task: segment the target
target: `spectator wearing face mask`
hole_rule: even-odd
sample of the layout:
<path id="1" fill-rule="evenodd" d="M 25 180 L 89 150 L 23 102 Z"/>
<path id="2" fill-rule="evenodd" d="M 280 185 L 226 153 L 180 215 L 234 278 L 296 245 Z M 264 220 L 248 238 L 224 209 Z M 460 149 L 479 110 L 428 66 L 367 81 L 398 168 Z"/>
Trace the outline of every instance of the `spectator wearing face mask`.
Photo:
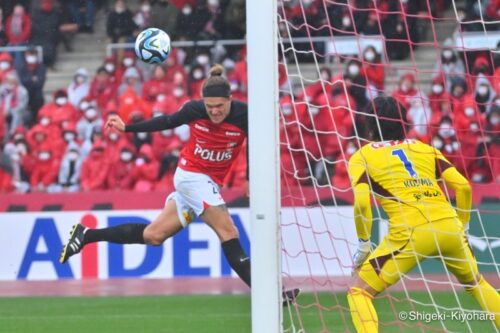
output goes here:
<path id="1" fill-rule="evenodd" d="M 83 163 L 81 170 L 81 189 L 84 191 L 106 190 L 107 180 L 110 168 L 110 163 L 105 153 L 105 147 L 102 141 L 98 140 L 93 145 L 90 153 Z"/>
<path id="2" fill-rule="evenodd" d="M 92 134 L 95 128 L 102 128 L 103 124 L 103 121 L 98 111 L 95 106 L 91 105 L 84 111 L 83 117 L 78 121 L 76 126 L 77 128 L 78 136 L 84 141 L 91 140 Z"/>
<path id="3" fill-rule="evenodd" d="M 441 120 L 437 132 L 433 136 L 431 141 L 431 145 L 442 152 L 445 157 L 463 174 L 466 176 L 466 168 L 461 153 L 461 147 L 456 135 L 456 131 L 453 126 L 453 122 L 452 118 L 448 116 L 444 116 Z"/>
<path id="4" fill-rule="evenodd" d="M 164 67 L 168 76 L 166 78 L 167 82 L 171 82 L 174 78 L 175 73 L 180 73 L 183 77 L 185 79 L 187 78 L 187 74 L 186 71 L 179 58 L 180 55 L 178 49 L 174 48 L 171 52 L 169 56 L 165 62 L 165 66 Z"/>
<path id="5" fill-rule="evenodd" d="M 105 152 L 108 157 L 110 162 L 113 163 L 119 160 L 120 156 L 120 151 L 121 147 L 128 143 L 126 136 L 121 132 L 115 131 L 105 131 L 104 136 L 104 140 L 106 147 Z"/>
<path id="6" fill-rule="evenodd" d="M 464 78 L 462 77 L 454 77 L 451 83 L 451 91 L 450 89 L 451 96 L 451 100 L 454 113 L 463 113 L 463 101 L 471 97 L 471 95 L 469 92 L 469 88 Z"/>
<path id="7" fill-rule="evenodd" d="M 8 39 L 10 45 L 24 45 L 28 43 L 30 39 L 31 35 L 32 24 L 30 15 L 27 13 L 22 5 L 16 5 L 13 10 L 12 14 L 7 18 L 5 26 L 6 32 Z"/>
<path id="8" fill-rule="evenodd" d="M 166 95 L 169 93 L 168 86 L 165 69 L 160 65 L 155 65 L 154 67 L 153 74 L 152 78 L 143 84 L 142 93 L 142 97 L 145 101 L 151 105 L 155 102 L 158 95 L 162 94 Z"/>
<path id="9" fill-rule="evenodd" d="M 221 6 L 219 0 L 206 0 L 205 5 L 199 5 L 197 8 L 196 17 L 197 23 L 200 27 L 198 35 L 199 39 L 205 39 L 209 40 L 216 39 L 220 39 L 222 36 L 222 32 L 225 31 L 225 23 L 223 14 Z"/>
<path id="10" fill-rule="evenodd" d="M 9 134 L 13 133 L 14 129 L 21 125 L 27 123 L 28 114 L 27 112 L 29 97 L 27 90 L 20 82 L 18 76 L 15 71 L 10 71 L 5 77 L 0 86 L 0 113 L 6 117 L 7 133 Z"/>
<path id="11" fill-rule="evenodd" d="M 21 82 L 28 92 L 29 104 L 28 103 L 29 111 L 28 125 L 32 125 L 37 118 L 37 114 L 44 103 L 44 97 L 43 90 L 46 79 L 46 69 L 44 64 L 40 62 L 37 50 L 33 48 L 29 48 L 24 54 L 24 60 L 16 64 L 17 71 Z"/>
<path id="12" fill-rule="evenodd" d="M 491 170 L 492 180 L 498 184 L 500 183 L 500 105 L 495 104 L 486 118 L 484 136 L 482 139 L 483 147 L 484 151 L 479 151 L 479 154 L 486 156 L 488 160 L 488 164 L 491 165 Z"/>
<path id="13" fill-rule="evenodd" d="M 482 114 L 486 114 L 490 112 L 493 102 L 497 96 L 491 85 L 490 81 L 484 77 L 479 77 L 476 81 L 474 96 L 476 102 L 479 110 Z"/>
<path id="14" fill-rule="evenodd" d="M 76 108 L 78 107 L 81 102 L 89 93 L 90 89 L 89 74 L 86 68 L 81 67 L 77 69 L 73 76 L 73 80 L 68 87 L 67 91 L 68 97 L 69 102 Z"/>
<path id="15" fill-rule="evenodd" d="M 479 78 L 486 78 L 492 84 L 494 83 L 494 79 L 492 75 L 493 69 L 492 71 L 492 66 L 486 55 L 481 54 L 476 57 L 473 65 L 471 74 L 469 77 L 469 87 L 475 87 L 476 83 Z"/>
<path id="16" fill-rule="evenodd" d="M 480 138 L 484 136 L 485 116 L 479 112 L 478 104 L 470 97 L 464 100 L 462 113 L 455 113 L 455 128 L 457 132 L 457 137 L 460 143 L 463 156 L 466 167 L 469 172 L 469 174 L 476 155 L 477 148 Z"/>
<path id="17" fill-rule="evenodd" d="M 30 189 L 29 180 L 29 175 L 33 169 L 36 163 L 36 161 L 31 153 L 31 149 L 28 143 L 27 130 L 23 127 L 18 127 L 14 132 L 9 141 L 5 146 L 3 151 L 8 157 L 10 161 L 12 183 L 16 191 L 22 193 L 26 193 Z"/>
<path id="18" fill-rule="evenodd" d="M 137 158 L 135 161 L 135 166 L 132 172 L 134 180 L 133 190 L 139 192 L 145 192 L 150 191 L 154 189 L 158 178 L 160 166 L 159 162 L 155 159 L 152 148 L 149 144 L 143 144 L 140 148 Z"/>
<path id="19" fill-rule="evenodd" d="M 1 54 L 0 52 L 0 83 L 4 81 L 3 80 L 7 73 L 12 72 L 10 71 L 15 71 L 14 65 L 14 61 L 10 53 L 6 52 L 2 52 Z"/>
<path id="20" fill-rule="evenodd" d="M 385 66 L 381 60 L 381 56 L 376 50 L 373 46 L 367 46 L 363 52 L 363 56 L 362 69 L 367 81 L 368 85 L 373 87 L 372 89 L 374 93 L 373 98 L 384 91 L 385 75 Z"/>
<path id="21" fill-rule="evenodd" d="M 393 91 L 392 96 L 401 104 L 407 109 L 410 108 L 412 99 L 421 97 L 420 93 L 415 84 L 415 76 L 411 73 L 407 73 L 402 75 L 399 81 L 398 87 Z"/>
<path id="22" fill-rule="evenodd" d="M 179 13 L 178 8 L 174 5 L 168 0 L 157 0 L 151 7 L 150 26 L 155 27 L 161 29 L 165 31 L 171 36 L 175 36 L 177 32 L 176 29 L 177 18 Z M 197 22 L 193 22 L 194 25 Z"/>
<path id="23" fill-rule="evenodd" d="M 155 190 L 167 190 L 172 188 L 173 184 L 173 176 L 181 150 L 184 144 L 175 131 L 171 129 L 167 129 L 160 132 L 153 133 L 152 138 L 152 142 L 151 144 L 155 159 L 160 162 L 159 177 L 158 175 L 159 180 L 155 185 Z"/>
<path id="24" fill-rule="evenodd" d="M 138 11 L 137 11 L 133 17 L 134 22 L 139 30 L 143 30 L 151 26 L 150 24 L 151 8 L 151 4 L 149 0 L 141 0 L 140 6 Z"/>
<path id="25" fill-rule="evenodd" d="M 110 77 L 111 82 L 116 85 L 119 84 L 118 78 L 117 76 L 119 60 L 117 56 L 115 55 L 110 55 L 105 58 L 103 64 L 103 68 L 106 70 Z"/>
<path id="26" fill-rule="evenodd" d="M 358 110 L 362 110 L 366 105 L 368 103 L 366 87 L 367 85 L 366 79 L 361 71 L 361 62 L 356 59 L 352 59 L 347 62 L 343 75 L 343 79 L 346 85 L 346 87 L 349 93 L 354 99 Z"/>
<path id="27" fill-rule="evenodd" d="M 87 99 L 91 100 L 96 101 L 96 105 L 100 108 L 104 108 L 109 101 L 116 99 L 117 89 L 113 76 L 103 67 L 98 67 L 96 75 L 92 81 Z"/>
<path id="28" fill-rule="evenodd" d="M 182 35 L 185 39 L 190 40 L 195 40 L 197 35 L 199 31 L 199 28 L 197 24 L 193 24 L 193 22 L 196 22 L 196 17 L 197 13 L 195 13 L 196 9 L 196 3 L 192 4 L 193 3 L 186 3 L 181 7 L 179 8 L 179 12 L 176 24 L 176 28 L 175 28 L 179 35 Z"/>
<path id="29" fill-rule="evenodd" d="M 36 154 L 36 162 L 30 176 L 31 191 L 36 192 L 45 192 L 50 185 L 56 183 L 57 179 L 60 162 L 54 155 L 49 145 L 42 145 Z"/>
<path id="30" fill-rule="evenodd" d="M 133 147 L 129 144 L 123 144 L 120 148 L 119 152 L 119 156 L 118 160 L 113 163 L 113 167 L 110 170 L 107 179 L 107 188 L 111 190 L 132 190 L 134 183 L 134 177 L 133 172 L 135 168 L 135 152 Z"/>
<path id="31" fill-rule="evenodd" d="M 191 68 L 191 69 L 188 80 L 189 94 L 192 98 L 193 99 L 200 99 L 201 97 L 201 88 L 206 77 L 206 73 L 204 67 L 200 65 L 196 65 Z"/>
<path id="32" fill-rule="evenodd" d="M 55 158 L 60 159 L 60 158 L 64 152 L 65 144 L 61 140 L 61 133 L 58 127 L 44 126 L 40 124 L 37 124 L 30 129 L 26 137 L 27 141 L 29 145 L 29 149 L 32 153 L 35 158 L 38 153 L 43 147 L 50 148 L 51 153 Z M 54 131 L 57 135 L 57 138 L 54 133 Z"/>
<path id="33" fill-rule="evenodd" d="M 41 0 L 38 6 L 34 6 L 32 21 L 32 30 L 31 45 L 40 45 L 43 49 L 43 63 L 50 68 L 54 67 L 57 55 L 57 45 L 59 41 L 59 29 L 61 22 L 60 14 L 54 7 L 54 0 Z"/>
<path id="34" fill-rule="evenodd" d="M 54 184 L 48 188 L 48 192 L 78 192 L 80 189 L 80 175 L 82 167 L 83 161 L 82 157 L 80 154 L 80 149 L 79 145 L 75 142 L 70 142 L 67 147 L 66 151 L 62 159 L 59 169 L 58 176 L 58 180 L 56 184 Z"/>
<path id="35" fill-rule="evenodd" d="M 39 115 L 40 120 L 44 116 L 48 116 L 51 118 L 51 122 L 56 126 L 60 127 L 64 123 L 76 122 L 78 118 L 78 114 L 76 110 L 70 102 L 69 102 L 67 93 L 63 88 L 54 92 L 53 97 L 53 102 L 45 104 L 40 110 Z"/>
<path id="36" fill-rule="evenodd" d="M 120 84 L 123 82 L 123 77 L 125 73 L 128 69 L 135 69 L 137 72 L 139 76 L 140 81 L 142 82 L 144 77 L 143 76 L 142 70 L 136 63 L 136 56 L 134 52 L 132 51 L 125 51 L 124 54 L 123 58 L 121 62 L 116 70 L 115 74 L 116 82 Z M 170 57 L 172 55 L 169 55 L 169 59 Z"/>
<path id="37" fill-rule="evenodd" d="M 134 21 L 132 12 L 127 8 L 125 1 L 121 0 L 116 0 L 114 4 L 114 8 L 108 15 L 107 19 L 106 28 L 107 34 L 110 39 L 112 43 L 121 43 L 129 41 L 132 37 L 134 32 L 138 27 Z M 119 57 L 120 59 L 123 57 Z"/>
<path id="38" fill-rule="evenodd" d="M 443 111 L 448 109 L 447 107 L 443 107 L 443 104 L 449 104 L 450 99 L 451 97 L 445 86 L 444 75 L 440 75 L 433 78 L 431 84 L 431 89 L 428 95 L 429 102 L 429 106 L 432 112 L 431 126 L 435 126 L 439 122 L 443 115 Z"/>
<path id="39" fill-rule="evenodd" d="M 451 84 L 454 78 L 459 77 L 463 77 L 465 74 L 465 68 L 464 64 L 462 60 L 454 49 L 450 47 L 446 47 L 442 49 L 441 54 L 440 61 L 438 61 L 435 68 L 435 72 L 439 74 L 436 75 L 444 75 L 444 80 L 446 83 L 446 90 L 451 91 Z"/>

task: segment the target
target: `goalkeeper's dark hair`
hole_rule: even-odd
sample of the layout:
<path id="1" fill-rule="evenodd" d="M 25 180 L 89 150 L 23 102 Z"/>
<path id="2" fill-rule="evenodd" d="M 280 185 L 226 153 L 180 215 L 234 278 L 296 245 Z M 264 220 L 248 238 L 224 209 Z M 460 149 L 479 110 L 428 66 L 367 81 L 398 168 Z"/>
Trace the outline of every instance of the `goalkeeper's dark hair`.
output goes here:
<path id="1" fill-rule="evenodd" d="M 204 81 L 202 89 L 202 93 L 203 97 L 221 97 L 230 98 L 231 94 L 230 84 L 226 78 L 221 75 L 224 73 L 224 67 L 219 64 L 215 64 L 210 70 L 208 78 Z"/>
<path id="2" fill-rule="evenodd" d="M 397 140 L 402 140 L 406 138 L 407 128 L 407 111 L 394 97 L 380 96 L 375 98 L 372 102 L 368 104 L 365 110 L 366 118 L 366 123 L 367 130 L 372 140 L 376 141 Z"/>

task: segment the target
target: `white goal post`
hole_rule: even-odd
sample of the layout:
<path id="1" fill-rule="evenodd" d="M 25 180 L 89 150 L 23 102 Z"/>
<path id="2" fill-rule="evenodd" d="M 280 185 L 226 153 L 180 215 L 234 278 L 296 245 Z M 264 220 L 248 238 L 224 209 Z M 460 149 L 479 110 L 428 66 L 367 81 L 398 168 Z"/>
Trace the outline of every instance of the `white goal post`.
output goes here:
<path id="1" fill-rule="evenodd" d="M 279 138 L 278 83 L 277 18 L 277 0 L 253 0 L 246 2 L 247 18 L 247 57 L 249 112 L 249 145 L 250 195 L 252 287 L 251 293 L 252 313 L 252 333 L 267 333 L 282 332 L 281 285 L 280 207 Z"/>

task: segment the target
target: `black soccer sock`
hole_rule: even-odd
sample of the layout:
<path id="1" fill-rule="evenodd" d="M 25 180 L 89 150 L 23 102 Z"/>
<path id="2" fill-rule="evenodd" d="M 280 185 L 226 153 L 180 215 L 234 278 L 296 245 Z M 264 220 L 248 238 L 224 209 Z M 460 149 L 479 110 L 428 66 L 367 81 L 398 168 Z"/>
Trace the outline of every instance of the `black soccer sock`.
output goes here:
<path id="1" fill-rule="evenodd" d="M 251 285 L 251 276 L 250 259 L 244 251 L 238 238 L 235 238 L 230 240 L 226 241 L 221 244 L 226 258 L 228 261 L 231 267 L 246 284 L 250 287 Z"/>
<path id="2" fill-rule="evenodd" d="M 126 244 L 145 244 L 143 233 L 147 225 L 145 224 L 122 224 L 116 226 L 107 228 L 99 229 L 87 229 L 84 235 L 84 244 L 92 243 L 94 242 L 105 241 L 113 243 Z"/>

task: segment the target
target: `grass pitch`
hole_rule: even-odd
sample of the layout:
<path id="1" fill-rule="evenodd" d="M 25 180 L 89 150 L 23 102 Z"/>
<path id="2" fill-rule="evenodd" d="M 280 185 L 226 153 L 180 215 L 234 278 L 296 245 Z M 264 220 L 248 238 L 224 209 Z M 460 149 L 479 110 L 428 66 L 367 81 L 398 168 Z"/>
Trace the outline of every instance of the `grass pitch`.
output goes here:
<path id="1" fill-rule="evenodd" d="M 148 333 L 171 332 L 179 333 L 222 332 L 250 332 L 250 295 L 208 295 L 194 296 L 181 296 L 113 297 L 0 298 L 0 332 L 11 333 L 90 333 L 118 332 L 123 333 Z M 466 323 L 455 320 L 447 319 L 443 327 L 440 321 L 420 322 L 407 320 L 403 322 L 396 317 L 400 311 L 415 311 L 431 314 L 437 312 L 429 296 L 426 292 L 413 292 L 409 295 L 415 302 L 406 302 L 404 293 L 389 293 L 374 302 L 379 316 L 381 332 L 427 332 L 431 331 L 476 332 L 487 333 L 496 331 L 490 321 L 470 321 Z M 283 314 L 285 331 L 294 332 L 293 325 L 298 332 L 301 322 L 306 332 L 355 332 L 351 322 L 345 294 L 332 294 L 324 293 L 319 295 L 305 294 L 300 296 L 298 308 L 292 307 L 284 310 Z M 432 294 L 437 305 L 449 308 L 458 307 L 458 301 L 464 309 L 479 309 L 474 299 L 465 293 L 460 293 L 458 299 L 450 292 L 437 292 Z"/>

